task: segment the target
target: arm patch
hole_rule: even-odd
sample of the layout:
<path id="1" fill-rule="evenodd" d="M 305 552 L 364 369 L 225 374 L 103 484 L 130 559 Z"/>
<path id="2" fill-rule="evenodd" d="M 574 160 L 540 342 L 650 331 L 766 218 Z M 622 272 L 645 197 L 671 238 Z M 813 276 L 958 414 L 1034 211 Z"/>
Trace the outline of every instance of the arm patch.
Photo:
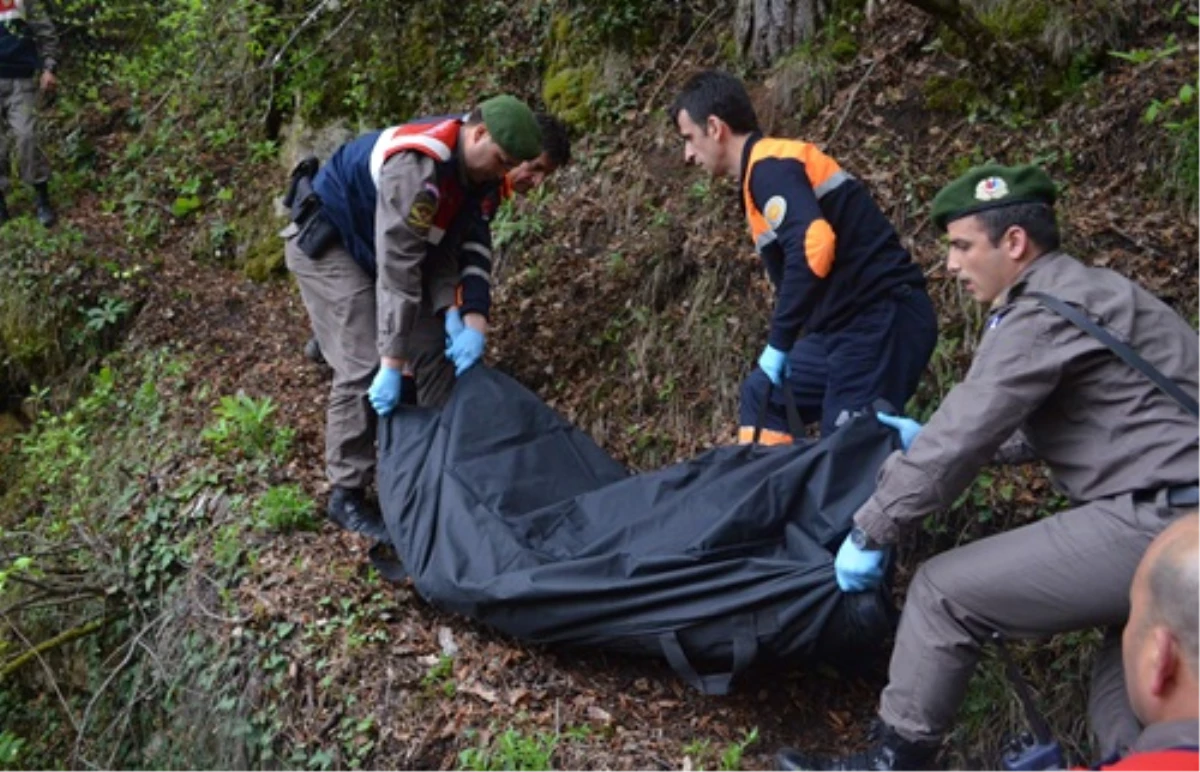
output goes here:
<path id="1" fill-rule="evenodd" d="M 423 238 L 427 236 L 434 221 L 438 206 L 438 196 L 426 186 L 414 196 L 413 201 L 405 222 L 414 233 Z"/>

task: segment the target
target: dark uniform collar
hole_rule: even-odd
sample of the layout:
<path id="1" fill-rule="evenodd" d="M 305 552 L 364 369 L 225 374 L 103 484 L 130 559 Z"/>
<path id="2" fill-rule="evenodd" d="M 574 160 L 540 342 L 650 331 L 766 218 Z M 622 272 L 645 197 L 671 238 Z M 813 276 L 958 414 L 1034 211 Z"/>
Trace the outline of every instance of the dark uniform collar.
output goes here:
<path id="1" fill-rule="evenodd" d="M 1200 745 L 1200 723 L 1195 719 L 1161 722 L 1147 726 L 1139 736 L 1132 747 L 1132 751 L 1143 752 L 1190 746 L 1195 747 Z"/>
<path id="2" fill-rule="evenodd" d="M 739 200 L 742 200 L 743 210 L 745 204 L 744 197 L 740 192 L 745 189 L 746 179 L 749 172 L 749 161 L 753 147 L 763 136 L 760 131 L 752 131 L 748 137 L 742 151 L 741 165 L 739 177 Z"/>
<path id="3" fill-rule="evenodd" d="M 466 174 L 466 164 L 463 156 L 465 143 L 463 139 L 465 125 L 460 119 L 459 124 L 459 135 L 455 145 L 455 150 L 449 163 L 454 167 L 456 179 L 464 190 L 472 189 L 471 183 Z"/>

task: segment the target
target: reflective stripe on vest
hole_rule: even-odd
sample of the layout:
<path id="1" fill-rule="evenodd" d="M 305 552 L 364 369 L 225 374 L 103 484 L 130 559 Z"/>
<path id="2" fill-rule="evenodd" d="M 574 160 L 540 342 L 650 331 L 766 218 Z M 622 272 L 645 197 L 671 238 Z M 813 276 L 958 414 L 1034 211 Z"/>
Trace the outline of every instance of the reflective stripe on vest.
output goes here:
<path id="1" fill-rule="evenodd" d="M 24 0 L 0 0 L 0 22 L 24 20 L 26 17 Z"/>
<path id="2" fill-rule="evenodd" d="M 818 201 L 854 177 L 846 172 L 831 158 L 811 144 L 797 140 L 763 138 L 757 141 L 752 148 L 743 185 L 743 196 L 751 231 L 751 237 L 756 249 L 760 254 L 764 248 L 776 240 L 776 234 L 754 202 L 750 186 L 754 166 L 758 161 L 770 158 L 793 159 L 801 163 Z"/>
<path id="3" fill-rule="evenodd" d="M 372 150 L 369 165 L 371 178 L 377 187 L 383 163 L 394 154 L 407 150 L 415 150 L 444 163 L 451 159 L 456 144 L 461 121 L 457 119 L 450 119 L 433 125 L 412 124 L 389 128 L 383 131 Z"/>
<path id="4" fill-rule="evenodd" d="M 449 162 L 453 155 L 464 117 L 439 121 L 435 123 L 412 123 L 389 128 L 381 132 L 372 149 L 369 164 L 370 177 L 377 190 L 383 164 L 396 153 L 407 151 L 416 151 L 432 158 L 439 163 Z M 451 221 L 458 210 L 462 197 L 456 183 L 453 191 L 449 190 L 439 174 L 440 202 L 438 212 L 426 235 L 426 242 L 437 245 L 441 242 Z"/>

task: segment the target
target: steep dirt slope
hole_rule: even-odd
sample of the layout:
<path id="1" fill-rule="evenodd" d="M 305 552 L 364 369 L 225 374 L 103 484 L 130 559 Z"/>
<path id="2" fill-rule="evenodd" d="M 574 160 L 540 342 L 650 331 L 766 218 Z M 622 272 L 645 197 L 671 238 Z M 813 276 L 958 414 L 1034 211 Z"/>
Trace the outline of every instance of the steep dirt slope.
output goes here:
<path id="1" fill-rule="evenodd" d="M 282 716 L 280 747 L 334 747 L 345 717 L 373 717 L 372 742 L 357 763 L 377 767 L 453 768 L 458 753 L 511 726 L 530 736 L 588 727 L 560 740 L 553 763 L 562 768 L 666 768 L 719 765 L 719 753 L 754 727 L 759 733 L 741 763 L 747 768 L 769 768 L 773 749 L 786 742 L 831 749 L 854 747 L 871 716 L 886 661 L 869 662 L 860 675 L 798 670 L 762 673 L 729 698 L 706 698 L 688 691 L 664 666 L 594 653 L 546 651 L 521 645 L 425 605 L 410 589 L 387 586 L 368 570 L 365 541 L 327 526 L 319 533 L 284 536 L 263 545 L 255 571 L 236 591 L 244 616 L 219 625 L 230 637 L 283 622 L 314 625 L 343 603 L 360 612 L 354 628 L 311 647 L 285 640 L 289 661 L 283 685 L 250 675 L 247 685 Z M 742 229 L 734 188 L 682 169 L 680 144 L 659 112 L 635 112 L 610 133 L 585 137 L 576 145 L 580 162 L 557 176 L 545 201 L 520 205 L 520 215 L 541 220 L 540 234 L 520 238 L 509 251 L 488 356 L 585 429 L 620 459 L 643 468 L 687 457 L 731 437 L 737 386 L 764 331 L 771 298 Z M 840 74 L 833 103 L 803 125 L 781 120 L 769 128 L 814 140 L 870 185 L 930 277 L 946 337 L 958 342 L 922 387 L 927 400 L 946 388 L 946 375 L 966 361 L 979 318 L 940 268 L 940 250 L 923 205 L 964 157 L 1018 162 L 1039 156 L 1067 186 L 1061 210 L 1072 252 L 1132 275 L 1192 317 L 1196 300 L 1196 220 L 1149 196 L 1138 180 L 1160 157 L 1142 143 L 1141 108 L 1149 95 L 1164 94 L 1159 71 L 1116 66 L 1100 76 L 1093 106 L 1069 106 L 1018 128 L 929 110 L 921 83 L 960 67 L 944 55 L 925 50 L 932 26 L 893 2 L 860 31 L 870 43 Z M 299 355 L 309 328 L 297 294 L 287 279 L 256 285 L 232 270 L 193 262 L 179 249 L 169 254 L 129 339 L 134 347 L 172 346 L 193 356 L 192 385 L 216 395 L 238 391 L 275 399 L 285 422 L 299 429 L 295 462 L 281 473 L 323 499 L 322 444 L 326 376 Z M 668 100 L 673 85 L 714 55 L 701 46 L 684 52 L 656 101 Z M 456 649 L 450 672 L 431 679 L 441 652 Z M 1015 521 L 1035 513 L 1031 499 L 1010 506 Z M 906 562 L 928 553 L 928 544 L 909 547 Z M 343 745 L 334 764 L 352 763 Z M 282 175 L 260 168 L 263 181 Z"/>

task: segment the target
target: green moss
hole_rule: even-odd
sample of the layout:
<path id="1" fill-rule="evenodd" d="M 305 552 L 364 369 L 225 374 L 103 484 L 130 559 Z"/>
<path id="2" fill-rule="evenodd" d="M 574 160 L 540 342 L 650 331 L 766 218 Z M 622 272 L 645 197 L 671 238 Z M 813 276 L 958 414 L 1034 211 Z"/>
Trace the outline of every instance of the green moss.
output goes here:
<path id="1" fill-rule="evenodd" d="M 234 231 L 237 235 L 236 242 L 236 251 L 244 274 L 250 279 L 260 282 L 266 281 L 276 274 L 282 274 L 286 272 L 283 249 L 283 242 L 277 232 L 282 222 L 262 212 L 251 212 L 237 221 Z"/>
<path id="2" fill-rule="evenodd" d="M 979 147 L 975 145 L 969 155 L 957 157 L 948 165 L 946 176 L 946 180 L 951 180 L 956 179 L 964 174 L 972 168 L 986 163 L 987 159 L 983 154 Z"/>
<path id="3" fill-rule="evenodd" d="M 1043 0 L 1010 0 L 992 5 L 988 10 L 979 14 L 979 21 L 999 39 L 1013 41 L 1040 38 L 1050 16 L 1050 6 Z"/>
<path id="4" fill-rule="evenodd" d="M 12 413 L 0 413 L 0 438 L 9 437 L 21 434 L 25 431 L 25 424 Z"/>
<path id="5" fill-rule="evenodd" d="M 548 110 L 569 124 L 579 128 L 589 128 L 593 122 L 594 116 L 591 97 L 598 78 L 595 68 L 591 66 L 567 67 L 555 72 L 549 73 L 543 85 L 542 96 Z"/>
<path id="6" fill-rule="evenodd" d="M 551 23 L 551 43 L 557 45 L 566 45 L 572 38 L 572 23 L 570 15 L 565 13 L 556 13 L 552 16 Z"/>
<path id="7" fill-rule="evenodd" d="M 740 62 L 740 54 L 737 41 L 734 35 L 730 34 L 722 34 L 719 38 L 718 48 L 720 60 L 729 65 L 735 65 Z"/>
<path id="8" fill-rule="evenodd" d="M 244 274 L 249 278 L 255 281 L 262 282 L 268 280 L 273 274 L 285 272 L 283 245 L 279 237 L 261 237 L 246 245 L 245 260 L 243 267 Z"/>
<path id="9" fill-rule="evenodd" d="M 845 63 L 851 61 L 857 56 L 859 49 L 857 42 L 852 35 L 840 35 L 829 43 L 829 53 L 832 58 L 838 62 Z"/>
<path id="10" fill-rule="evenodd" d="M 932 110 L 956 113 L 961 112 L 967 104 L 978 100 L 979 96 L 978 88 L 971 80 L 964 78 L 953 78 L 939 75 L 935 75 L 928 78 L 922 87 L 926 106 Z"/>

